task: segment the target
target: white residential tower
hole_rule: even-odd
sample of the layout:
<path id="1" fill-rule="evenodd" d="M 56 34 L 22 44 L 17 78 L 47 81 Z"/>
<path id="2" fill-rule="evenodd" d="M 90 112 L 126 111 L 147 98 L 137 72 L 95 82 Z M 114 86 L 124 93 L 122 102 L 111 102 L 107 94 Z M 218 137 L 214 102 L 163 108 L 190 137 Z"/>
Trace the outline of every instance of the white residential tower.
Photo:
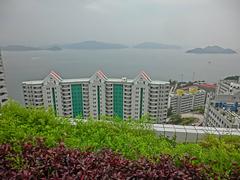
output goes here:
<path id="1" fill-rule="evenodd" d="M 3 61 L 1 55 L 1 50 L 0 53 L 0 107 L 5 104 L 8 99 L 8 96 L 6 84 L 6 79 L 5 74 Z"/>
<path id="2" fill-rule="evenodd" d="M 128 79 L 125 77 L 119 79 L 109 78 L 101 71 L 97 71 L 91 78 L 71 79 L 62 79 L 58 73 L 52 71 L 44 80 L 32 81 L 27 81 L 22 83 L 25 105 L 28 106 L 35 106 L 52 107 L 57 114 L 61 116 L 66 116 L 75 117 L 80 115 L 84 118 L 91 116 L 96 119 L 99 119 L 101 115 L 117 116 L 123 119 L 133 118 L 134 119 L 140 119 L 144 114 L 148 114 L 155 122 L 164 122 L 167 117 L 167 107 L 169 91 L 170 89 L 169 82 L 159 81 L 153 81 L 145 72 L 141 72 L 135 79 Z"/>

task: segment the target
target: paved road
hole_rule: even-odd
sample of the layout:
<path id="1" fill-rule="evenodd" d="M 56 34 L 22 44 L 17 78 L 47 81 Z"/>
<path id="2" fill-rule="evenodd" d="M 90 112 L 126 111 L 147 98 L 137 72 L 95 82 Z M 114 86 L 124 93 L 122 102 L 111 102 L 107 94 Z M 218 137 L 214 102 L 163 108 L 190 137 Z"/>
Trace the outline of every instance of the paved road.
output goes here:
<path id="1" fill-rule="evenodd" d="M 184 113 L 186 114 L 181 114 L 182 119 L 183 118 L 192 117 L 199 119 L 198 122 L 191 124 L 197 126 L 198 126 L 202 124 L 204 120 L 204 116 L 202 114 L 188 113 Z"/>

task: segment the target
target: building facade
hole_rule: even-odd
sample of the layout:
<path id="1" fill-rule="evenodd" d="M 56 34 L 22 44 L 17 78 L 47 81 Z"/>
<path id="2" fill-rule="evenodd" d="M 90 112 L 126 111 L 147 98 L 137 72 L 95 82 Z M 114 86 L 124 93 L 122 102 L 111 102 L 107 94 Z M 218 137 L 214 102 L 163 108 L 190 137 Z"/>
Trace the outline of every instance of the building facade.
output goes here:
<path id="1" fill-rule="evenodd" d="M 71 79 L 62 79 L 58 73 L 53 71 L 43 80 L 22 82 L 25 105 L 28 106 L 42 106 L 46 108 L 53 107 L 56 114 L 63 116 L 76 117 L 80 115 L 84 118 L 87 118 L 91 116 L 96 119 L 100 119 L 100 115 L 117 116 L 123 119 L 133 118 L 134 119 L 140 119 L 144 114 L 148 114 L 155 122 L 164 122 L 167 117 L 167 105 L 170 86 L 168 82 L 160 81 L 153 81 L 145 72 L 141 72 L 135 79 L 128 79 L 124 77 L 119 79 L 109 78 L 101 71 L 97 71 L 91 78 Z"/>
<path id="2" fill-rule="evenodd" d="M 6 103 L 8 99 L 8 94 L 6 84 L 6 80 L 4 66 L 3 61 L 1 55 L 1 50 L 0 53 L 0 107 Z"/>
<path id="3" fill-rule="evenodd" d="M 234 92 L 238 92 L 240 89 L 240 79 L 237 79 L 233 80 L 220 80 L 217 85 L 216 95 L 227 94 L 234 94 Z"/>
<path id="4" fill-rule="evenodd" d="M 222 99 L 221 101 L 217 100 L 213 100 L 210 98 L 208 98 L 205 108 L 204 119 L 204 126 L 214 127 L 227 128 L 235 128 L 239 129 L 240 127 L 240 122 L 239 107 L 238 102 L 224 102 Z"/>
<path id="5" fill-rule="evenodd" d="M 207 126 L 219 127 L 228 128 L 240 128 L 240 82 L 237 80 L 220 80 L 218 84 L 217 90 L 215 95 L 209 96 L 211 95 L 208 96 L 205 108 L 204 121 L 204 125 Z"/>
<path id="6" fill-rule="evenodd" d="M 200 107 L 204 107 L 205 105 L 206 93 L 204 90 L 200 90 L 194 94 L 186 93 L 182 95 L 174 94 L 170 94 L 169 99 L 169 109 L 171 106 L 172 112 L 172 113 L 179 114 L 183 113 L 187 113 L 195 109 Z"/>

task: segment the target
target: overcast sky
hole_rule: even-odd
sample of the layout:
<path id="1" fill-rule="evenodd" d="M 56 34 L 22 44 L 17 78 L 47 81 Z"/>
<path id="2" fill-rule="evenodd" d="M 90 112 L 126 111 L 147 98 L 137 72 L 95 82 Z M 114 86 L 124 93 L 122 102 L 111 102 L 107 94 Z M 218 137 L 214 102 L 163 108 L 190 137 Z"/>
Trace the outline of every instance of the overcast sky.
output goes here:
<path id="1" fill-rule="evenodd" d="M 130 45 L 145 41 L 150 41 L 197 47 L 216 44 L 225 47 L 240 49 L 240 0 L 0 0 L 0 45 L 16 44 L 33 45 L 45 45 L 58 43 L 75 42 L 89 40 L 93 40 L 122 43 Z"/>

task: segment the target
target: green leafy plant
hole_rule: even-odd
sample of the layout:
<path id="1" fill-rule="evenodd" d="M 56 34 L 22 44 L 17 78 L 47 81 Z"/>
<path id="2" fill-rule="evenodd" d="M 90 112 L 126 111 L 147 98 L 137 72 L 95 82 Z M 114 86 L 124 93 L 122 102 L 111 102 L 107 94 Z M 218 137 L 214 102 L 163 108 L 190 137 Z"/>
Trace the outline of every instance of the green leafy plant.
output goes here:
<path id="1" fill-rule="evenodd" d="M 71 119 L 60 117 L 56 117 L 51 109 L 47 110 L 40 108 L 30 108 L 26 109 L 14 101 L 10 101 L 0 109 L 0 144 L 11 144 L 14 150 L 21 152 L 22 142 L 29 142 L 35 145 L 38 138 L 41 137 L 47 147 L 54 147 L 63 141 L 68 148 L 76 148 L 82 151 L 90 150 L 97 151 L 106 148 L 110 149 L 121 154 L 127 158 L 132 159 L 137 159 L 143 157 L 155 161 L 159 155 L 166 154 L 173 156 L 177 162 L 179 158 L 187 156 L 198 158 L 194 163 L 199 164 L 205 164 L 211 166 L 213 173 L 229 175 L 234 163 L 240 164 L 239 137 L 225 136 L 219 139 L 214 136 L 207 136 L 201 143 L 197 144 L 191 143 L 187 144 L 177 143 L 174 139 L 170 140 L 164 137 L 156 135 L 152 128 L 151 123 L 145 123 L 145 121 L 115 119 L 114 117 L 101 117 L 101 120 L 88 119 L 86 122 L 79 119 Z M 16 166 L 21 166 L 21 161 L 16 161 Z"/>

